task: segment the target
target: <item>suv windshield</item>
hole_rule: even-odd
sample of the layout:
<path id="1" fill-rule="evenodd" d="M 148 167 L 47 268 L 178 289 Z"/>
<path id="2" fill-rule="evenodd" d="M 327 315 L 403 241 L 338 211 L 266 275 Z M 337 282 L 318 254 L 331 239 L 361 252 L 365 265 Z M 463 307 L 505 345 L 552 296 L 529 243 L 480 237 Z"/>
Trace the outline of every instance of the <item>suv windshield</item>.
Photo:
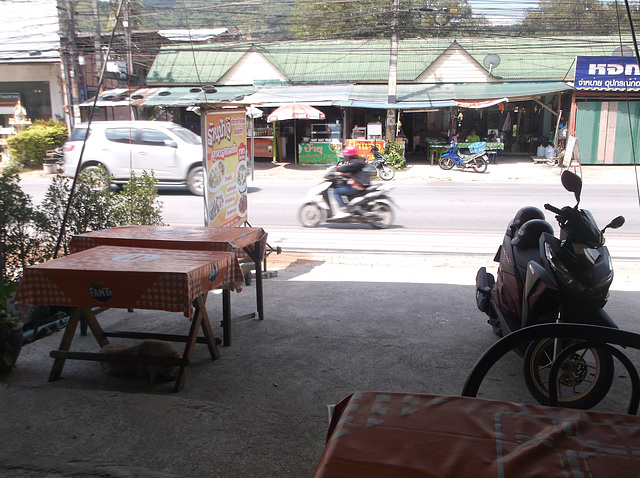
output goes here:
<path id="1" fill-rule="evenodd" d="M 174 128 L 172 127 L 168 129 L 181 139 L 186 142 L 192 144 L 201 144 L 201 140 L 200 136 L 185 128 L 179 127 Z"/>

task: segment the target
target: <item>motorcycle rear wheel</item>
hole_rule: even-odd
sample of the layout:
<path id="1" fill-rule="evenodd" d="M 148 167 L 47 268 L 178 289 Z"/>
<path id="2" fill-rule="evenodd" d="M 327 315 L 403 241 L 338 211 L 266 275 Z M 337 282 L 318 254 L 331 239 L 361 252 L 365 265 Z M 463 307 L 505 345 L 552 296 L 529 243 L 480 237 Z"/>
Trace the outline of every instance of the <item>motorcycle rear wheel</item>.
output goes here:
<path id="1" fill-rule="evenodd" d="M 378 202 L 373 205 L 371 212 L 377 215 L 377 218 L 373 221 L 371 223 L 372 226 L 377 229 L 383 229 L 388 228 L 392 224 L 394 219 L 394 215 L 393 211 L 389 205 L 382 202 Z"/>
<path id="2" fill-rule="evenodd" d="M 439 164 L 440 168 L 444 170 L 449 170 L 453 168 L 455 164 L 453 160 L 449 157 L 445 157 L 440 159 Z"/>
<path id="3" fill-rule="evenodd" d="M 472 166 L 476 173 L 484 173 L 487 169 L 487 161 L 483 158 L 485 157 L 478 157 L 480 158 L 475 158 L 472 163 Z"/>
<path id="4" fill-rule="evenodd" d="M 377 169 L 377 173 L 380 178 L 384 180 L 392 180 L 395 175 L 395 169 L 391 166 L 387 164 L 384 164 Z"/>
<path id="5" fill-rule="evenodd" d="M 315 203 L 310 202 L 305 204 L 301 206 L 298 212 L 298 218 L 300 223 L 305 227 L 316 227 L 320 224 L 326 220 L 326 211 Z"/>
<path id="6" fill-rule="evenodd" d="M 614 376 L 614 364 L 612 355 L 605 351 L 593 348 L 580 349 L 572 354 L 562 363 L 558 375 L 558 404 L 563 407 L 583 409 L 591 408 L 600 402 L 607 394 L 611 386 Z M 548 383 L 553 356 L 555 338 L 549 338 L 532 342 L 527 348 L 524 358 L 524 372 L 526 385 L 530 392 L 538 402 L 544 405 L 549 405 Z M 576 340 L 559 340 L 562 349 L 576 342 Z"/>

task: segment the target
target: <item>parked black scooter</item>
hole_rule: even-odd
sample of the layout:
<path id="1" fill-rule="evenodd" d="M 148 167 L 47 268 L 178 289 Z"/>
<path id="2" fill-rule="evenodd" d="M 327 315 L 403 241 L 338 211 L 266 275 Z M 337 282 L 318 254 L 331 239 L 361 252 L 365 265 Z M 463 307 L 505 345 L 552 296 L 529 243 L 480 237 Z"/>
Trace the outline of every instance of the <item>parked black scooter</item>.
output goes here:
<path id="1" fill-rule="evenodd" d="M 600 232 L 590 211 L 578 208 L 583 180 L 566 169 L 561 176 L 562 185 L 569 191 L 574 193 L 577 203 L 574 208 L 567 206 L 560 209 L 545 203 L 545 208 L 555 214 L 560 227 L 560 238 L 556 238 L 550 224 L 544 220 L 544 213 L 536 207 L 521 208 L 508 226 L 503 242 L 494 259 L 498 263 L 497 280 L 482 266 L 476 277 L 476 298 L 478 308 L 489 316 L 489 322 L 498 336 L 529 326 L 542 323 L 581 323 L 618 328 L 603 308 L 608 298 L 613 275 L 609 252 L 604 243 L 604 233 L 607 228 L 620 228 L 624 223 L 624 217 L 618 216 Z M 577 408 L 592 408 L 607 394 L 613 380 L 614 366 L 611 354 L 601 349 L 585 348 L 574 353 L 563 362 L 558 378 L 558 401 L 563 406 Z M 542 404 L 548 404 L 548 385 L 550 364 L 560 351 L 576 341 L 545 339 L 516 350 L 525 358 L 525 381 L 532 395 Z"/>
<path id="2" fill-rule="evenodd" d="M 386 157 L 380 153 L 379 149 L 375 144 L 371 146 L 371 151 L 374 156 L 374 160 L 370 163 L 375 169 L 378 177 L 384 180 L 391 180 L 395 175 L 395 171 L 394 167 L 388 164 Z"/>

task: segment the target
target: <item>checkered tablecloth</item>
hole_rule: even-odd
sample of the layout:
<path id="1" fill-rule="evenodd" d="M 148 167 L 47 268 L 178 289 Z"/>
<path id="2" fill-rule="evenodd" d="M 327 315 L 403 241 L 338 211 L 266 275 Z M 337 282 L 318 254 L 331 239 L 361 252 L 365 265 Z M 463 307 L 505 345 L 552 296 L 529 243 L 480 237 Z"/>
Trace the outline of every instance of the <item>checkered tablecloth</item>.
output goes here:
<path id="1" fill-rule="evenodd" d="M 242 272 L 235 253 L 224 251 L 202 251 L 110 246 L 99 246 L 27 268 L 21 281 L 15 298 L 16 302 L 31 305 L 51 305 L 151 309 L 181 311 L 189 318 L 193 312 L 193 301 L 208 290 L 219 288 L 239 291 L 243 280 Z"/>
<path id="2" fill-rule="evenodd" d="M 261 252 L 265 250 L 267 234 L 262 228 L 244 227 L 225 228 L 221 227 L 192 227 L 131 225 L 96 231 L 74 236 L 70 243 L 70 249 L 73 253 L 101 245 L 111 245 L 135 247 L 212 251 L 230 251 L 236 253 L 238 258 L 246 258 L 247 256 L 243 249 L 259 241 L 262 245 Z"/>

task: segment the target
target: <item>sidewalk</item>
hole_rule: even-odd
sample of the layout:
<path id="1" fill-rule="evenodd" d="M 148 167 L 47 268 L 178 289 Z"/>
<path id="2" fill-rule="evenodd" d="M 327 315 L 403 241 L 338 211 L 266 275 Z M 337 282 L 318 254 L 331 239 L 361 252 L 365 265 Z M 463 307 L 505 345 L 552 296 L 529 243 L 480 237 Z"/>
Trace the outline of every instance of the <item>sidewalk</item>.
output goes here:
<path id="1" fill-rule="evenodd" d="M 462 170 L 457 168 L 447 171 L 441 169 L 435 162 L 432 166 L 425 158 L 412 154 L 408 157 L 406 170 L 397 172 L 393 181 L 411 180 L 416 181 L 488 182 L 510 182 L 539 183 L 559 181 L 559 177 L 562 171 L 560 167 L 534 163 L 529 155 L 517 154 L 508 154 L 497 157 L 497 164 L 490 163 L 486 172 L 480 174 L 470 170 Z M 329 165 L 306 165 L 287 163 L 276 163 L 268 161 L 255 161 L 255 179 L 320 179 Z M 636 178 L 636 171 L 640 176 L 640 168 L 628 165 L 588 165 L 570 169 L 583 178 L 584 183 L 605 184 L 635 184 Z"/>
<path id="2" fill-rule="evenodd" d="M 278 275 L 264 281 L 265 319 L 233 320 L 231 347 L 221 347 L 221 359 L 211 362 L 206 347 L 197 344 L 184 390 L 174 395 L 171 384 L 153 384 L 104 376 L 97 362 L 67 361 L 60 381 L 46 382 L 53 362 L 48 353 L 59 346 L 60 332 L 23 347 L 17 370 L 0 380 L 0 433 L 0 476 L 15 477 L 246 477 L 310 477 L 324 447 L 327 427 L 327 406 L 357 390 L 379 390 L 459 395 L 466 377 L 476 360 L 497 339 L 475 304 L 475 289 L 468 279 L 487 258 L 466 258 L 463 265 L 454 257 L 410 256 L 371 254 L 291 254 L 270 257 L 268 267 Z M 444 170 L 420 162 L 397 174 L 397 181 L 511 181 L 556 183 L 559 169 L 505 157 L 483 174 Z M 142 328 L 163 333 L 185 333 L 190 323 L 181 315 L 158 311 L 108 310 L 98 317 L 106 330 Z M 522 376 L 522 360 L 514 354 L 504 358 L 481 390 L 481 397 L 530 402 Z M 607 310 L 621 328 L 639 332 L 637 289 L 613 289 Z M 318 179 L 327 166 L 257 163 L 256 178 L 269 180 L 285 178 Z M 633 180 L 633 167 L 582 167 L 585 181 L 614 184 Z M 628 398 L 628 383 L 617 372 L 613 392 L 598 409 L 624 411 Z M 239 294 L 232 293 L 232 310 L 234 318 L 254 311 L 256 286 L 252 285 Z M 210 294 L 207 307 L 215 333 L 220 336 L 221 294 Z M 77 336 L 73 345 L 77 350 L 96 351 L 96 339 Z"/>

